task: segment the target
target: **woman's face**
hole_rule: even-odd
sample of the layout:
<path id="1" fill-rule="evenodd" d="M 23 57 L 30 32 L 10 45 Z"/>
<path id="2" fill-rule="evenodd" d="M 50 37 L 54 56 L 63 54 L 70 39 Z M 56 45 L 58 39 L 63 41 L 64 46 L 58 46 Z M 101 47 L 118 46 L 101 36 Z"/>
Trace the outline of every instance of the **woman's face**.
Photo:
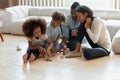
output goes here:
<path id="1" fill-rule="evenodd" d="M 41 36 L 41 31 L 40 27 L 36 27 L 33 31 L 33 35 L 38 38 Z"/>
<path id="2" fill-rule="evenodd" d="M 86 20 L 87 16 L 87 13 L 84 14 L 80 12 L 75 13 L 77 14 L 77 18 L 79 22 L 80 21 L 82 23 Z"/>

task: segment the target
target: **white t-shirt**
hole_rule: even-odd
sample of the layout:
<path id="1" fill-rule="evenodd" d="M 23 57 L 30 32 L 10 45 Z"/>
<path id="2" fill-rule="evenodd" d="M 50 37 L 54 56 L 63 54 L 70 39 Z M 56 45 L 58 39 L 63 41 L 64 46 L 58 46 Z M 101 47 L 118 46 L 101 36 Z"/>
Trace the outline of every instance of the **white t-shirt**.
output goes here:
<path id="1" fill-rule="evenodd" d="M 98 17 L 97 17 L 95 18 L 94 18 L 91 26 L 91 30 L 89 27 L 87 30 L 87 32 L 91 40 L 95 43 L 96 43 L 102 47 L 106 49 L 110 52 L 111 50 L 111 39 L 108 31 L 103 21 L 101 21 L 103 20 Z"/>
<path id="2" fill-rule="evenodd" d="M 28 41 L 32 41 L 32 45 L 35 46 L 40 46 L 38 45 L 44 46 L 44 42 L 48 39 L 48 35 L 46 34 L 42 35 L 41 35 L 39 39 L 36 39 L 33 35 L 33 37 L 28 38 Z"/>

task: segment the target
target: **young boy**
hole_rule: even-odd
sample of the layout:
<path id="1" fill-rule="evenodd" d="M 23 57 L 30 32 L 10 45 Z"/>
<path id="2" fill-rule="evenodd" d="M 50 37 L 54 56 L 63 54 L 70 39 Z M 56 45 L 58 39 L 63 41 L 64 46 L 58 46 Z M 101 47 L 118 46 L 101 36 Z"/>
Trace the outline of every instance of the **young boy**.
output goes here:
<path id="1" fill-rule="evenodd" d="M 54 12 L 53 13 L 51 17 L 52 17 L 52 20 L 50 24 L 48 24 L 46 32 L 47 32 L 47 34 L 50 38 L 53 43 L 53 44 L 54 50 L 53 48 L 54 52 L 55 52 L 59 51 L 60 47 L 59 42 L 58 44 L 59 37 L 60 39 L 61 31 L 60 26 L 64 21 L 65 23 L 65 15 L 61 12 L 56 11 Z"/>

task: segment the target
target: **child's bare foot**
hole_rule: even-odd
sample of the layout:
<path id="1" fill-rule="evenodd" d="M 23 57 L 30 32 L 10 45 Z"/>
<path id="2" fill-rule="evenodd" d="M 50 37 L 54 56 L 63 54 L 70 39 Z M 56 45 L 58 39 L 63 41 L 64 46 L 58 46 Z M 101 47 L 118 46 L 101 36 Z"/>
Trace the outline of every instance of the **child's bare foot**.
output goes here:
<path id="1" fill-rule="evenodd" d="M 43 58 L 44 56 L 45 55 L 41 54 L 40 53 L 39 58 Z"/>
<path id="2" fill-rule="evenodd" d="M 39 58 L 43 58 L 45 54 L 46 53 L 40 53 L 39 56 Z"/>
<path id="3" fill-rule="evenodd" d="M 41 52 L 40 50 L 39 58 L 43 58 L 46 53 L 46 49 L 44 48 Z"/>
<path id="4" fill-rule="evenodd" d="M 44 58 L 45 61 L 52 61 L 48 55 L 45 55 Z"/>
<path id="5" fill-rule="evenodd" d="M 33 53 L 30 55 L 29 61 L 32 62 L 35 60 L 35 57 Z"/>
<path id="6" fill-rule="evenodd" d="M 21 57 L 23 58 L 23 62 L 26 63 L 27 63 L 28 60 L 27 59 L 28 56 L 29 55 L 25 54 Z"/>

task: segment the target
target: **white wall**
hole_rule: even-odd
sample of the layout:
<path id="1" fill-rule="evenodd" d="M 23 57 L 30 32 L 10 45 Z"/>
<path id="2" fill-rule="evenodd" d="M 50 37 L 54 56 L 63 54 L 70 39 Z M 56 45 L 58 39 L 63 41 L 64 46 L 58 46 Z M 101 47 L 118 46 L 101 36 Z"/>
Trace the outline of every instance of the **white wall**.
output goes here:
<path id="1" fill-rule="evenodd" d="M 69 7 L 70 7 L 73 2 L 76 1 L 80 3 L 82 5 L 86 5 L 93 9 L 114 9 L 114 0 L 65 0 L 66 2 L 66 6 Z"/>

